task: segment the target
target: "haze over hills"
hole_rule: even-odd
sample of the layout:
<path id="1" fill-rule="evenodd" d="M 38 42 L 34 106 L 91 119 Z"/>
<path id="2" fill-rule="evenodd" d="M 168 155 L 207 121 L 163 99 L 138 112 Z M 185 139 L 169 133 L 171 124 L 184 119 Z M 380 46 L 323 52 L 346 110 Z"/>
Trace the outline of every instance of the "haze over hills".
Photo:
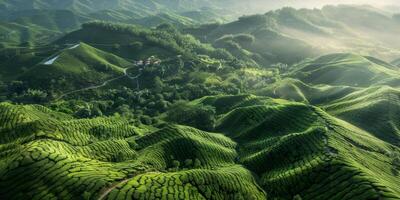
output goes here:
<path id="1" fill-rule="evenodd" d="M 366 199 L 400 199 L 400 76 L 399 21 L 392 11 L 382 10 L 383 5 L 397 3 L 388 1 L 372 5 L 341 5 L 321 6 L 329 1 L 316 2 L 307 1 L 250 1 L 245 8 L 243 1 L 173 0 L 164 1 L 120 0 L 116 1 L 94 0 L 45 1 L 0 0 L 0 140 L 0 199 L 80 199 L 87 200 L 162 199 L 296 199 Z M 263 14 L 245 15 L 235 19 L 238 15 L 254 12 L 261 8 Z M 251 8 L 254 3 L 260 3 L 256 9 Z M 284 4 L 296 7 L 279 8 Z"/>
<path id="2" fill-rule="evenodd" d="M 388 61 L 392 61 L 399 53 L 399 40 L 394 37 L 400 33 L 399 24 L 391 14 L 383 14 L 376 9 L 370 6 L 356 6 L 343 5 L 339 6 L 326 6 L 321 9 L 303 9 L 283 8 L 275 11 L 271 11 L 263 15 L 254 15 L 242 17 L 237 21 L 226 24 L 204 25 L 194 29 L 190 28 L 187 32 L 196 35 L 200 40 L 218 45 L 224 43 L 233 51 L 234 47 L 238 45 L 247 50 L 258 55 L 263 58 L 274 58 L 278 61 L 287 61 L 284 63 L 292 63 L 303 59 L 312 56 L 338 52 L 354 52 L 365 55 L 377 56 Z M 237 41 L 231 41 L 230 37 L 241 34 L 247 34 L 255 39 L 253 43 L 243 44 Z M 381 29 L 385 29 L 383 34 Z"/>
<path id="3" fill-rule="evenodd" d="M 400 66 L 400 59 L 395 59 L 397 60 L 392 61 L 392 64 L 398 66 Z"/>
<path id="4" fill-rule="evenodd" d="M 233 19 L 237 14 L 226 10 L 214 5 L 213 1 L 146 1 L 126 0 L 110 1 L 98 0 L 84 1 L 78 0 L 58 1 L 60 0 L 52 1 L 34 0 L 29 2 L 16 0 L 16 1 L 4 0 L 0 2 L 0 22 L 5 24 L 3 26 L 10 27 L 16 24 L 25 28 L 24 32 L 17 30 L 4 30 L 0 35 L 9 46 L 26 42 L 39 43 L 43 43 L 43 38 L 36 39 L 37 35 L 48 35 L 47 30 L 54 31 L 52 37 L 46 38 L 47 41 L 56 39 L 66 32 L 79 28 L 81 24 L 89 21 L 98 20 L 139 24 L 145 26 L 156 26 L 162 23 L 169 23 L 179 25 L 189 25 L 210 22 L 221 22 Z M 26 34 L 35 35 L 35 37 L 27 38 Z"/>

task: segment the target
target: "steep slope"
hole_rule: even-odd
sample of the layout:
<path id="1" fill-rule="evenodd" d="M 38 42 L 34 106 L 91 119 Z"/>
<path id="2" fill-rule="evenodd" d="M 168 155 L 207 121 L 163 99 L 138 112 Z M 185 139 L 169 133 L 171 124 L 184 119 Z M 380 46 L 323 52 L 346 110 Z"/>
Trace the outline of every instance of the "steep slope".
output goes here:
<path id="1" fill-rule="evenodd" d="M 163 13 L 161 14 L 153 15 L 133 20 L 133 24 L 138 24 L 144 26 L 151 27 L 155 27 L 161 24 L 166 23 L 173 24 L 177 26 L 178 27 L 182 27 L 191 25 L 197 23 L 197 22 L 192 19 L 172 13 Z"/>
<path id="2" fill-rule="evenodd" d="M 67 35 L 56 42 L 57 44 L 74 43 L 81 41 L 107 51 L 113 52 L 123 57 L 127 57 L 131 59 L 146 59 L 152 55 L 156 55 L 162 58 L 176 57 L 178 55 L 190 55 L 203 53 L 209 55 L 215 55 L 219 54 L 216 50 L 206 45 L 202 44 L 190 36 L 179 33 L 179 31 L 172 26 L 166 25 L 159 26 L 158 28 L 152 29 L 143 28 L 138 26 L 122 24 L 116 24 L 101 22 L 83 23 L 82 28 Z M 96 32 L 95 36 L 92 32 Z"/>
<path id="3" fill-rule="evenodd" d="M 25 10 L 23 11 L 19 11 L 9 14 L 6 19 L 0 21 L 0 37 L 3 44 L 7 44 L 14 46 L 22 45 L 22 46 L 45 45 L 59 38 L 66 32 L 80 28 L 80 24 L 89 20 L 89 18 L 77 15 L 71 11 L 65 10 Z"/>
<path id="4" fill-rule="evenodd" d="M 32 24 L 44 28 L 51 30 L 62 32 L 69 31 L 79 28 L 79 25 L 89 19 L 85 18 L 81 16 L 77 15 L 71 11 L 65 10 L 24 10 L 26 11 L 16 12 L 12 13 L 7 20 L 7 21 L 16 23 L 24 25 L 27 24 Z"/>
<path id="5" fill-rule="evenodd" d="M 192 28 L 186 29 L 186 32 L 194 35 L 203 41 L 214 43 L 214 46 L 223 47 L 232 52 L 238 49 L 244 49 L 253 53 L 258 58 L 260 63 L 265 65 L 278 62 L 282 62 L 291 64 L 299 61 L 307 57 L 312 57 L 315 53 L 311 46 L 300 39 L 293 37 L 291 37 L 275 29 L 274 21 L 263 15 L 257 15 L 253 16 L 245 16 L 238 19 L 240 20 L 226 24 L 204 25 L 197 28 Z M 287 48 L 290 44 L 291 48 Z"/>
<path id="6" fill-rule="evenodd" d="M 21 24 L 10 22 L 0 22 L 0 47 L 18 46 L 20 45 L 25 46 L 29 46 L 35 44 L 43 44 L 52 41 L 59 36 L 59 32 L 41 27 L 31 24 Z"/>
<path id="7" fill-rule="evenodd" d="M 297 78 L 305 83 L 314 84 L 323 84 L 340 86 L 340 85 L 344 86 L 367 87 L 387 79 L 396 77 L 400 74 L 396 69 L 396 67 L 379 60 L 352 54 L 332 54 L 324 56 L 308 61 L 306 61 L 295 66 L 291 72 L 290 76 Z"/>
<path id="8" fill-rule="evenodd" d="M 114 22 L 139 24 L 149 27 L 153 27 L 164 23 L 168 23 L 180 26 L 187 26 L 197 24 L 230 20 L 236 14 L 214 6 L 214 2 L 206 0 L 196 1 L 153 1 L 121 0 L 105 1 L 107 0 L 68 0 L 64 1 L 58 0 L 49 1 L 39 0 L 24 1 L 18 0 L 2 0 L 0 3 L 0 19 L 1 23 L 8 24 L 10 31 L 4 33 L 5 36 L 0 36 L 3 40 L 1 43 L 13 43 L 13 45 L 18 45 L 23 42 L 30 42 L 33 44 L 46 42 L 56 39 L 66 33 L 79 28 L 81 24 L 90 21 L 98 20 Z M 18 27 L 12 26 L 13 24 L 26 27 L 31 32 L 40 31 L 40 38 L 36 39 L 39 35 L 28 38 L 19 31 Z M 26 39 L 20 41 L 16 41 L 6 36 L 10 33 Z M 46 40 L 43 39 L 46 35 Z"/>
<path id="9" fill-rule="evenodd" d="M 30 69 L 19 77 L 18 79 L 26 82 L 33 87 L 46 89 L 49 90 L 50 84 L 52 88 L 60 92 L 59 90 L 66 92 L 69 90 L 77 89 L 94 84 L 98 84 L 114 77 L 120 76 L 124 74 L 124 68 L 130 67 L 132 64 L 128 61 L 112 54 L 99 50 L 84 43 L 80 43 L 78 44 L 63 50 L 48 58 L 34 67 Z"/>
<path id="10" fill-rule="evenodd" d="M 364 34 L 377 40 L 384 43 L 387 47 L 398 47 L 400 44 L 398 40 L 391 39 L 391 35 L 400 33 L 400 29 L 397 22 L 392 15 L 388 14 L 377 9 L 371 6 L 346 6 L 342 5 L 337 7 L 331 6 L 327 6 L 322 9 L 324 13 L 328 18 L 335 19 L 340 22 L 360 32 L 368 30 L 368 33 L 364 33 Z M 379 34 L 383 28 L 385 29 L 385 34 Z"/>
<path id="11" fill-rule="evenodd" d="M 348 199 L 391 198 L 399 195 L 398 180 L 395 170 L 396 166 L 390 164 L 399 148 L 391 145 L 380 140 L 369 133 L 325 113 L 320 109 L 302 104 L 286 102 L 281 100 L 263 99 L 252 96 L 244 96 L 240 98 L 234 96 L 230 97 L 207 97 L 196 102 L 217 107 L 218 118 L 216 129 L 221 131 L 238 143 L 239 162 L 258 175 L 260 186 L 264 188 L 269 197 L 290 199 L 297 195 L 304 199 L 330 199 L 335 198 Z M 219 105 L 228 105 L 223 110 L 219 110 Z"/>
<path id="12" fill-rule="evenodd" d="M 378 87 L 371 87 L 350 94 L 341 99 L 335 101 L 325 107 L 328 112 L 360 127 L 372 133 L 377 137 L 399 147 L 400 141 L 399 123 L 400 115 L 400 103 L 399 99 L 400 95 L 400 90 L 385 86 L 380 86 Z"/>
<path id="13" fill-rule="evenodd" d="M 263 15 L 244 16 L 233 22 L 225 24 L 221 24 L 203 25 L 198 27 L 185 29 L 187 32 L 192 34 L 204 41 L 215 43 L 217 39 L 222 38 L 230 37 L 242 34 L 249 34 L 255 37 L 256 42 L 251 44 L 243 45 L 239 43 L 240 47 L 254 53 L 271 62 L 295 63 L 305 58 L 315 55 L 322 55 L 330 53 L 345 52 L 351 52 L 378 57 L 385 60 L 392 60 L 398 57 L 399 53 L 399 41 L 396 36 L 400 34 L 398 22 L 393 16 L 370 6 L 352 5 L 342 5 L 340 6 L 327 6 L 321 9 L 296 9 L 288 7 L 276 10 L 270 11 Z M 265 62 L 261 64 L 267 65 L 269 63 Z M 274 49 L 280 49 L 275 52 Z"/>
<path id="14" fill-rule="evenodd" d="M 400 59 L 395 59 L 397 60 L 392 61 L 392 64 L 396 66 L 399 66 L 400 68 Z"/>
<path id="15" fill-rule="evenodd" d="M 68 115 L 55 112 L 41 106 L 33 105 L 25 106 L 6 103 L 0 104 L 2 141 L 0 148 L 0 171 L 1 177 L 0 197 L 10 199 L 33 197 L 73 199 L 79 198 L 94 199 L 92 198 L 109 199 L 141 198 L 148 199 L 153 197 L 177 199 L 257 199 L 276 198 L 329 199 L 333 198 L 346 199 L 396 198 L 400 195 L 399 180 L 397 176 L 399 169 L 395 161 L 400 153 L 399 148 L 382 141 L 367 132 L 327 114 L 318 108 L 299 103 L 247 95 L 237 96 L 211 96 L 202 98 L 189 103 L 214 106 L 217 114 L 216 129 L 224 134 L 204 132 L 194 128 L 179 125 L 161 124 L 156 126 L 136 125 L 117 117 L 110 118 L 76 119 Z"/>
<path id="16" fill-rule="evenodd" d="M 286 78 L 281 80 L 262 89 L 255 91 L 256 94 L 275 98 L 280 98 L 294 101 L 301 102 L 309 103 L 314 105 L 325 104 L 341 98 L 347 95 L 360 89 L 358 88 L 347 86 L 316 85 L 309 85 L 300 81 L 300 80 L 290 78 Z"/>
<path id="17" fill-rule="evenodd" d="M 85 119 L 79 120 L 63 114 L 54 112 L 40 106 L 19 106 L 4 103 L 0 104 L 1 118 L 0 132 L 2 133 L 0 149 L 0 173 L 1 177 L 0 197 L 7 199 L 33 198 L 92 199 L 158 198 L 181 199 L 227 199 L 240 198 L 265 199 L 265 194 L 258 186 L 250 172 L 241 166 L 234 163 L 236 155 L 234 142 L 223 135 L 205 132 L 192 128 L 180 126 L 169 126 L 159 129 L 145 126 L 137 127 L 120 118 L 98 118 L 89 120 Z"/>
<path id="18" fill-rule="evenodd" d="M 30 17 L 38 19 L 45 14 L 47 14 L 48 19 L 52 20 L 57 18 L 50 13 L 70 13 L 75 16 L 65 23 L 67 24 L 74 21 L 72 19 L 77 18 L 85 20 L 92 19 L 120 22 L 143 22 L 152 20 L 153 24 L 143 24 L 149 26 L 158 25 L 157 21 L 163 23 L 168 22 L 183 22 L 183 20 L 190 21 L 191 24 L 209 22 L 218 19 L 223 19 L 226 12 L 224 8 L 216 5 L 222 2 L 217 3 L 208 0 L 184 1 L 166 1 L 154 0 L 150 1 L 136 0 L 117 0 L 113 1 L 101 0 L 69 0 L 63 1 L 59 0 L 47 1 L 40 0 L 24 1 L 16 0 L 10 1 L 4 0 L 0 2 L 0 9 L 2 12 L 0 19 L 7 20 L 14 20 L 18 17 Z M 190 14 L 182 15 L 180 13 L 190 12 L 193 13 L 200 10 L 209 14 L 209 17 L 202 17 L 194 14 L 192 19 Z M 42 18 L 41 20 L 47 21 Z"/>
<path id="19" fill-rule="evenodd" d="M 50 2 L 45 0 L 33 0 L 28 2 L 21 0 L 7 1 L 9 0 L 2 0 L 0 3 L 2 9 L 13 10 L 19 10 L 42 9 L 67 9 L 72 10 L 79 13 L 87 13 L 104 10 L 110 9 L 111 10 L 116 9 L 125 10 L 141 8 L 143 10 L 153 10 L 153 13 L 156 13 L 158 9 L 167 9 L 188 10 L 192 10 L 203 7 L 208 7 L 213 5 L 215 2 L 207 0 L 191 1 L 184 1 L 180 0 L 176 1 L 171 1 L 153 0 L 149 1 L 137 0 L 118 0 L 114 1 L 102 0 L 55 0 Z"/>

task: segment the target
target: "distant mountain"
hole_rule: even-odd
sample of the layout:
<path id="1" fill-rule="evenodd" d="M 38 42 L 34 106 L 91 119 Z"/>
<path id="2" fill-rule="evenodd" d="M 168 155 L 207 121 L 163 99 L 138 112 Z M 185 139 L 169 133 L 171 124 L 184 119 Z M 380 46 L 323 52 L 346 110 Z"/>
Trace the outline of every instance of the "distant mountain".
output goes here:
<path id="1" fill-rule="evenodd" d="M 2 19 L 8 19 L 16 13 L 35 10 L 68 10 L 78 15 L 100 19 L 106 19 L 107 14 L 109 19 L 122 22 L 129 19 L 131 20 L 155 15 L 166 12 L 172 12 L 176 14 L 184 12 L 193 12 L 210 8 L 210 12 L 214 8 L 218 8 L 214 2 L 215 1 L 203 0 L 192 0 L 190 1 L 182 0 L 115 0 L 111 1 L 107 0 L 56 0 L 49 1 L 43 0 L 32 0 L 28 1 L 16 0 L 2 0 L 0 3 L 0 8 Z M 217 12 L 213 12 L 214 16 Z M 196 18 L 200 20 L 202 18 Z"/>
<path id="2" fill-rule="evenodd" d="M 76 15 L 74 12 L 66 10 L 25 10 L 23 11 L 14 12 L 12 15 L 10 15 L 7 21 L 16 23 L 24 25 L 33 25 L 48 29 L 49 30 L 54 30 L 62 32 L 71 31 L 79 27 L 82 22 L 89 20 L 90 19 L 85 17 Z"/>
<path id="3" fill-rule="evenodd" d="M 52 41 L 55 38 L 60 35 L 60 32 L 53 30 L 51 30 L 31 24 L 27 25 L 23 25 L 16 23 L 0 22 L 0 46 L 6 47 L 9 46 L 18 46 L 16 45 L 29 46 L 35 44 Z"/>
<path id="4" fill-rule="evenodd" d="M 400 59 L 397 59 L 393 61 L 392 60 L 392 64 L 400 67 Z"/>
<path id="5" fill-rule="evenodd" d="M 125 0 L 106 1 L 104 0 L 91 0 L 87 1 L 77 0 L 69 0 L 65 1 L 57 0 L 50 1 L 38 0 L 25 1 L 17 0 L 2 0 L 0 3 L 0 22 L 9 27 L 2 36 L 3 40 L 0 44 L 7 45 L 18 45 L 22 43 L 29 42 L 33 44 L 38 44 L 43 42 L 42 38 L 34 39 L 37 37 L 27 37 L 17 29 L 9 29 L 14 25 L 26 27 L 26 32 L 30 32 L 48 36 L 48 40 L 54 40 L 65 33 L 79 28 L 85 22 L 97 20 L 115 22 L 138 24 L 149 27 L 153 27 L 165 23 L 173 24 L 181 27 L 204 23 L 217 22 L 224 22 L 231 19 L 236 16 L 235 12 L 228 12 L 215 6 L 211 1 L 147 1 Z M 20 39 L 7 38 L 9 33 L 12 33 Z M 48 34 L 46 30 L 57 33 L 55 34 Z"/>
<path id="6" fill-rule="evenodd" d="M 174 9 L 183 11 L 184 10 L 192 10 L 197 9 L 202 7 L 206 7 L 214 5 L 214 1 L 204 0 L 193 0 L 189 1 L 185 0 L 115 0 L 111 1 L 107 0 L 54 0 L 50 1 L 44 0 L 32 0 L 28 1 L 20 0 L 2 0 L 0 3 L 2 10 L 7 10 L 16 11 L 20 10 L 43 9 L 53 9 L 57 10 L 62 9 L 66 9 L 74 11 L 81 14 L 86 13 L 94 12 L 104 10 L 127 10 L 131 9 L 138 10 L 139 8 L 149 10 L 153 10 L 154 13 L 159 11 L 161 9 Z"/>
<path id="7" fill-rule="evenodd" d="M 211 24 L 185 30 L 194 35 L 203 41 L 210 42 L 217 45 L 222 41 L 226 43 L 228 38 L 237 36 L 241 34 L 248 34 L 256 39 L 254 43 L 245 45 L 240 44 L 235 41 L 229 41 L 228 50 L 234 46 L 238 46 L 251 52 L 264 59 L 276 62 L 292 63 L 314 55 L 320 55 L 337 52 L 353 52 L 368 55 L 375 56 L 385 60 L 391 60 L 397 57 L 400 53 L 399 42 L 395 36 L 400 34 L 400 27 L 396 17 L 391 14 L 369 6 L 357 6 L 344 5 L 340 6 L 327 6 L 321 9 L 304 9 L 284 8 L 269 12 L 263 15 L 245 16 L 234 22 L 226 24 Z M 386 30 L 383 34 L 381 30 Z"/>
<path id="8" fill-rule="evenodd" d="M 19 30 L 0 51 L 0 199 L 252 199 L 256 200 L 275 199 L 397 199 L 400 195 L 400 72 L 396 61 L 390 63 L 371 55 L 339 52 L 317 56 L 336 49 L 316 45 L 315 41 L 350 39 L 357 44 L 374 39 L 363 38 L 357 41 L 359 29 L 380 30 L 381 24 L 367 25 L 352 17 L 352 25 L 328 17 L 320 10 L 298 10 L 287 8 L 262 15 L 245 16 L 236 21 L 224 24 L 214 23 L 193 27 L 193 18 L 210 19 L 194 11 L 164 12 L 156 1 L 140 1 L 143 5 L 154 6 L 162 12 L 133 18 L 136 22 L 156 27 L 106 22 L 85 22 L 90 15 L 118 21 L 130 20 L 129 11 L 105 10 L 83 15 L 75 11 L 61 10 L 45 12 L 21 11 L 13 21 L 5 21 L 1 34 Z M 363 16 L 380 24 L 390 19 L 383 13 L 362 7 L 362 13 L 373 12 L 373 17 Z M 396 50 L 379 42 L 385 47 L 381 54 L 395 54 Z M 175 25 L 167 24 L 155 25 L 163 21 L 173 21 Z M 56 35 L 52 37 L 38 37 L 47 32 Z M 359 48 L 371 53 L 369 45 Z M 395 26 L 388 30 L 389 35 L 395 32 Z M 64 17 L 71 17 L 71 21 L 64 22 Z M 356 52 L 358 47 L 348 49 Z"/>
<path id="9" fill-rule="evenodd" d="M 0 33 L 2 40 L 0 43 L 6 46 L 13 46 L 20 45 L 24 43 L 29 43 L 32 45 L 43 44 L 51 42 L 61 36 L 66 32 L 71 31 L 80 27 L 80 24 L 90 20 L 89 18 L 76 15 L 74 12 L 66 10 L 25 10 L 23 11 L 17 11 L 9 15 L 7 19 L 3 21 L 0 21 L 0 23 L 3 28 Z"/>

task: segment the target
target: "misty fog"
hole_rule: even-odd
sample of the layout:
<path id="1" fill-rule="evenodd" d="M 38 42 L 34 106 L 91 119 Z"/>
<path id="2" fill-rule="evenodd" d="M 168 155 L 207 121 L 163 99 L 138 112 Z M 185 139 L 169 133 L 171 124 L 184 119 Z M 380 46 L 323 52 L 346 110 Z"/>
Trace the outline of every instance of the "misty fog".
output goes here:
<path id="1" fill-rule="evenodd" d="M 378 0 L 380 1 L 374 0 L 321 0 L 317 1 L 313 0 L 287 0 L 283 1 L 265 0 L 250 0 L 248 1 L 242 1 L 236 4 L 235 6 L 241 9 L 242 12 L 252 13 L 257 12 L 262 12 L 270 10 L 277 9 L 283 7 L 308 8 L 320 8 L 326 5 L 352 4 L 363 5 L 361 4 L 370 5 L 379 8 L 385 9 L 387 11 L 400 13 L 400 1 L 396 0 Z"/>

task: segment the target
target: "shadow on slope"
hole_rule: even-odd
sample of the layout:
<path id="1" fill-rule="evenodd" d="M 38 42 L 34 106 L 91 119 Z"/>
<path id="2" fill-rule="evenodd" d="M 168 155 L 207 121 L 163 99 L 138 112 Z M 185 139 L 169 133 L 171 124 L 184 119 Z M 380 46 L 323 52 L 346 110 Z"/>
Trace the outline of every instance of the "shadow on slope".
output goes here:
<path id="1" fill-rule="evenodd" d="M 99 50 L 84 43 L 80 43 L 72 47 L 64 49 L 50 57 L 21 75 L 18 79 L 28 83 L 31 87 L 49 90 L 55 90 L 55 92 L 66 92 L 70 90 L 77 89 L 95 84 L 99 84 L 111 78 L 123 75 L 124 68 L 132 66 L 130 62 L 124 59 L 109 53 Z"/>

